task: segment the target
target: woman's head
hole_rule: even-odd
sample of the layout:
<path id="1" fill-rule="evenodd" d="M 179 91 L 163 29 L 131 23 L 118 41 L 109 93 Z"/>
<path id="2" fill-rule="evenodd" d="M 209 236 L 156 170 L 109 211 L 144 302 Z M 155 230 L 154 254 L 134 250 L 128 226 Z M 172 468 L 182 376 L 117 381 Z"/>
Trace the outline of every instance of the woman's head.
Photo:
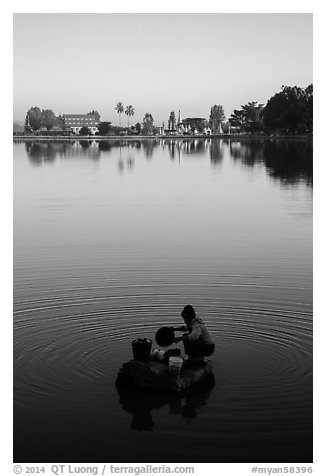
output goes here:
<path id="1" fill-rule="evenodd" d="M 185 321 L 191 321 L 196 318 L 196 314 L 194 308 L 190 305 L 186 305 L 183 309 L 181 313 L 181 315 Z"/>

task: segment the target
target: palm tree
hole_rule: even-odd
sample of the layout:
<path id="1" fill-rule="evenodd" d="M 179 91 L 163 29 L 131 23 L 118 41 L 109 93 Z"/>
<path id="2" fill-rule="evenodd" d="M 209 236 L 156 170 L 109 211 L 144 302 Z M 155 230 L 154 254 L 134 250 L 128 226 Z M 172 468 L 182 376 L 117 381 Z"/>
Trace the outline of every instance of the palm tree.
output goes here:
<path id="1" fill-rule="evenodd" d="M 119 125 L 121 128 L 121 114 L 124 110 L 124 105 L 120 102 L 118 102 L 115 107 L 115 110 L 118 112 L 119 116 Z"/>
<path id="2" fill-rule="evenodd" d="M 133 106 L 131 105 L 127 105 L 125 109 L 125 113 L 128 117 L 128 130 L 129 128 L 129 122 L 130 116 L 133 116 L 135 112 L 135 110 Z"/>

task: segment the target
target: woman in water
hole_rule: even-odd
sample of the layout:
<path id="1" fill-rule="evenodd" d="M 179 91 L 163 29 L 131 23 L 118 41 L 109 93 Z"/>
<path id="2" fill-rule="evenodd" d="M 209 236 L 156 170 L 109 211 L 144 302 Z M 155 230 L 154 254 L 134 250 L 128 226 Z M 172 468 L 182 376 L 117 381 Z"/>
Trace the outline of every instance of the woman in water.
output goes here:
<path id="1" fill-rule="evenodd" d="M 204 359 L 204 357 L 212 355 L 215 349 L 214 339 L 201 318 L 197 317 L 194 308 L 190 305 L 186 305 L 182 311 L 181 315 L 185 322 L 185 326 L 174 327 L 173 330 L 178 331 L 187 331 L 180 337 L 176 337 L 173 342 L 176 343 L 183 341 L 185 352 L 189 357 L 191 359 L 197 360 Z"/>

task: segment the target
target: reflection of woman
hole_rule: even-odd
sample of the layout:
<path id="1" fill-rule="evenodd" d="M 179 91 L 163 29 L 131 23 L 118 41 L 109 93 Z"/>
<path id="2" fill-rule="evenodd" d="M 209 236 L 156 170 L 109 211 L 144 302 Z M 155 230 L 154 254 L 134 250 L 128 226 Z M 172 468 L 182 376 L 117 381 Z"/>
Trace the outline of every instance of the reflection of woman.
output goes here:
<path id="1" fill-rule="evenodd" d="M 183 341 L 185 352 L 189 357 L 191 359 L 202 359 L 206 356 L 212 355 L 215 349 L 215 345 L 213 337 L 202 320 L 196 316 L 194 308 L 190 305 L 186 305 L 181 314 L 185 322 L 186 326 L 176 327 L 172 329 L 179 331 L 187 330 L 187 332 L 180 337 L 176 337 L 173 342 L 177 343 Z"/>
<path id="2" fill-rule="evenodd" d="M 186 419 L 192 419 L 196 417 L 198 409 L 207 405 L 207 401 L 210 395 L 210 393 L 215 384 L 214 374 L 210 374 L 207 378 L 204 384 L 199 391 L 189 393 L 186 397 L 184 405 L 182 409 L 182 417 Z"/>
<path id="3" fill-rule="evenodd" d="M 120 403 L 125 412 L 132 414 L 131 429 L 139 431 L 154 431 L 154 422 L 151 414 L 152 410 L 157 410 L 162 408 L 168 404 L 170 415 L 179 415 L 188 420 L 196 417 L 198 408 L 203 407 L 207 405 L 210 394 L 215 384 L 214 375 L 210 374 L 202 383 L 199 388 L 181 395 L 157 392 L 149 392 L 145 390 L 134 389 L 117 385 L 117 387 L 120 399 Z"/>
<path id="4" fill-rule="evenodd" d="M 154 425 L 151 414 L 151 410 L 156 407 L 152 405 L 150 400 L 145 398 L 149 396 L 147 394 L 143 394 L 137 391 L 133 392 L 130 392 L 130 389 L 121 388 L 119 387 L 120 402 L 123 408 L 127 413 L 131 413 L 133 417 L 131 424 L 131 428 L 135 430 L 142 431 L 150 431 L 153 429 Z"/>

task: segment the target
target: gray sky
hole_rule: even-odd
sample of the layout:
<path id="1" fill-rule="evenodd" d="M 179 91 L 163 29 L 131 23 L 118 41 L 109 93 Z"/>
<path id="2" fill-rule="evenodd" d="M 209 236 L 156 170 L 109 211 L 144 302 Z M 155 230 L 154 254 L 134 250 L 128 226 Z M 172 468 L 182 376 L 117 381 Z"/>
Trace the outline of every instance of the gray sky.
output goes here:
<path id="1" fill-rule="evenodd" d="M 113 107 L 118 101 L 135 106 L 136 112 L 131 124 L 141 120 L 146 112 L 151 112 L 157 125 L 167 120 L 170 111 L 181 111 L 183 117 L 208 117 L 211 105 L 222 104 L 228 117 L 234 109 L 249 101 L 256 101 L 264 103 L 284 85 L 305 87 L 312 82 L 312 14 L 285 13 L 277 14 L 162 14 L 65 14 L 30 14 L 14 14 L 14 120 L 24 120 L 26 112 L 32 105 L 51 109 L 56 113 L 85 113 L 92 109 L 98 109 L 102 119 L 118 124 L 118 116 Z M 127 118 L 123 117 L 123 125 L 127 125 Z"/>

